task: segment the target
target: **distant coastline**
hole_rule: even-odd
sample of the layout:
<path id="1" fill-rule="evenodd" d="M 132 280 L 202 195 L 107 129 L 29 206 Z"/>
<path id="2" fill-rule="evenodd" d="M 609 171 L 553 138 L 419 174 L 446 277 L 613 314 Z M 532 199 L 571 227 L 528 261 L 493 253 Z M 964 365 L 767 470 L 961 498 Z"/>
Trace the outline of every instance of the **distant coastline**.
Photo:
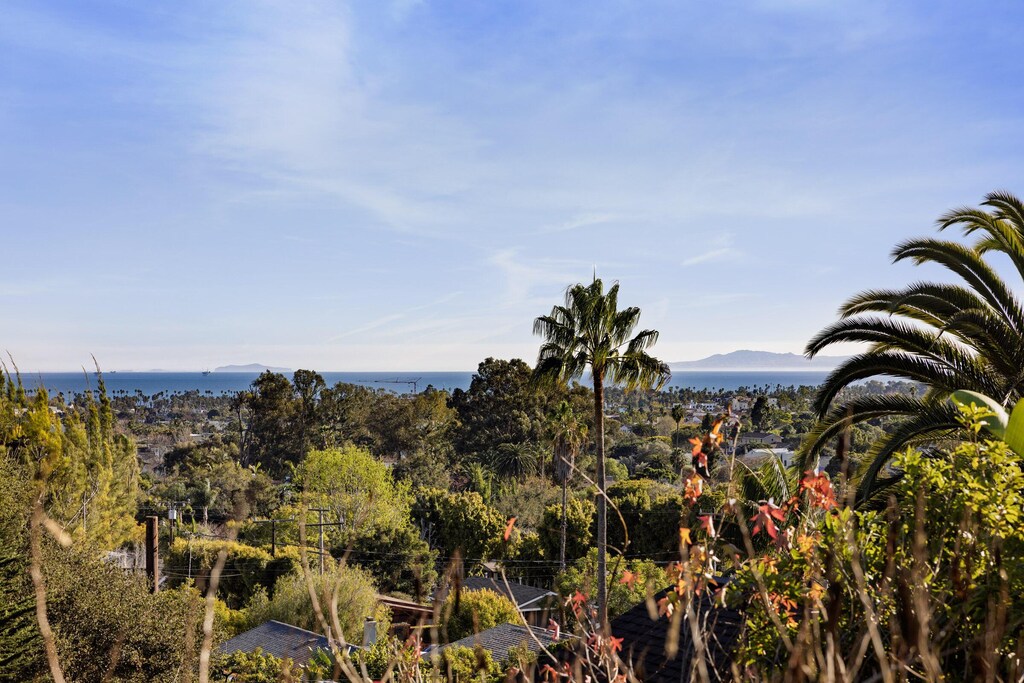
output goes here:
<path id="1" fill-rule="evenodd" d="M 216 372 L 206 375 L 200 372 L 133 372 L 120 370 L 115 373 L 104 373 L 103 380 L 108 393 L 116 395 L 121 393 L 151 396 L 156 394 L 195 391 L 217 395 L 236 393 L 247 389 L 261 372 Z M 707 369 L 675 371 L 666 388 L 681 387 L 695 389 L 732 391 L 742 387 L 750 388 L 784 386 L 818 386 L 827 376 L 829 371 L 812 369 L 784 370 L 770 368 L 766 369 L 723 370 Z M 428 386 L 443 390 L 468 389 L 475 372 L 320 372 L 328 385 L 342 382 L 401 393 L 408 389 L 406 383 L 415 380 L 420 392 Z M 79 372 L 22 373 L 22 380 L 30 391 L 42 385 L 51 393 L 74 394 L 96 389 L 98 378 L 91 373 Z M 292 373 L 283 373 L 290 378 Z"/>

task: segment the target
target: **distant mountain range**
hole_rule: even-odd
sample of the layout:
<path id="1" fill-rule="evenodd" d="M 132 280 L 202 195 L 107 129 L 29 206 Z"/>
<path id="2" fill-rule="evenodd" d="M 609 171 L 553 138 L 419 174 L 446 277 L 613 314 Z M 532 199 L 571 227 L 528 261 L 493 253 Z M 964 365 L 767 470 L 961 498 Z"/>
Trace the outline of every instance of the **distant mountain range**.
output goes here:
<path id="1" fill-rule="evenodd" d="M 253 363 L 244 365 L 229 365 L 215 368 L 213 372 L 222 373 L 229 373 L 233 372 L 242 373 L 260 373 L 265 371 L 269 371 L 279 373 L 284 373 L 292 371 L 288 368 L 267 366 L 261 364 Z"/>
<path id="2" fill-rule="evenodd" d="M 833 369 L 848 358 L 844 356 L 820 356 L 810 359 L 798 354 L 745 350 L 739 350 L 730 353 L 713 355 L 703 359 L 692 361 L 683 361 L 670 363 L 670 367 L 673 371 L 720 370 L 827 370 Z"/>

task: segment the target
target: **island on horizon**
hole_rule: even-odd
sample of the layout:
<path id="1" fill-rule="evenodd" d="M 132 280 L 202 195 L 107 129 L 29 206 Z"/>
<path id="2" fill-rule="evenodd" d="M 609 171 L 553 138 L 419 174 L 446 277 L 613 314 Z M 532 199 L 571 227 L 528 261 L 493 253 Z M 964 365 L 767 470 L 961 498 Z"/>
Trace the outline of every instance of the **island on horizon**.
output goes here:
<path id="1" fill-rule="evenodd" d="M 290 368 L 268 366 L 256 363 L 241 365 L 228 365 L 215 368 L 212 372 L 219 373 L 240 373 L 263 372 L 268 371 L 278 373 L 292 372 Z"/>
<path id="2" fill-rule="evenodd" d="M 721 371 L 744 370 L 788 370 L 792 371 L 813 370 L 832 370 L 848 358 L 844 356 L 820 356 L 810 359 L 798 354 L 748 350 L 738 350 L 729 353 L 717 354 L 698 360 L 673 362 L 669 364 L 672 371 L 691 371 L 714 370 Z"/>

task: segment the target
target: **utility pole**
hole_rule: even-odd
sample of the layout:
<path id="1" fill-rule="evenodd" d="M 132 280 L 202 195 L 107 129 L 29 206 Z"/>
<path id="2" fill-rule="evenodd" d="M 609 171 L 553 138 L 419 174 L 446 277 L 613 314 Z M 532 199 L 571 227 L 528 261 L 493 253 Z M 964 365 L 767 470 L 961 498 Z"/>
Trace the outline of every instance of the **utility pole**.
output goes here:
<path id="1" fill-rule="evenodd" d="M 310 508 L 310 511 L 318 512 L 319 516 L 319 522 L 318 526 L 319 532 L 319 543 L 320 565 L 320 574 L 323 575 L 325 571 L 325 557 L 324 534 L 324 525 L 325 527 L 323 516 L 327 510 L 323 508 Z"/>
<path id="2" fill-rule="evenodd" d="M 146 520 L 146 572 L 150 590 L 154 593 L 158 592 L 159 588 L 159 555 L 158 546 L 159 542 L 158 533 L 158 526 L 159 518 L 156 516 L 148 516 Z"/>

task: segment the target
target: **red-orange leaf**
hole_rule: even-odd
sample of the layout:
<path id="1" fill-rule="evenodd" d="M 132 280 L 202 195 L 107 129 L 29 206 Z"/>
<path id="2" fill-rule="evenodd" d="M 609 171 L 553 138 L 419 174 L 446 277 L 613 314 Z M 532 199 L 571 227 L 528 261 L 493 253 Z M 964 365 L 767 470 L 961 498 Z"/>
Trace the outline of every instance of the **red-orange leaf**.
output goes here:
<path id="1" fill-rule="evenodd" d="M 699 499 L 703 492 L 703 478 L 694 471 L 684 482 L 684 498 L 688 504 L 693 505 Z"/>
<path id="2" fill-rule="evenodd" d="M 785 518 L 785 514 L 771 499 L 769 501 L 760 505 L 757 513 L 751 519 L 755 524 L 753 530 L 754 535 L 760 532 L 762 528 L 766 530 L 771 539 L 775 540 L 777 537 L 777 528 L 773 520 L 783 521 Z"/>
<path id="3" fill-rule="evenodd" d="M 828 510 L 837 506 L 835 494 L 828 476 L 824 472 L 811 471 L 807 471 L 800 485 L 800 489 L 809 493 L 810 502 L 812 506 L 819 507 Z"/>
<path id="4" fill-rule="evenodd" d="M 510 537 L 515 523 L 518 518 L 513 516 L 509 520 L 506 527 L 504 534 L 504 540 L 508 541 Z"/>
<path id="5" fill-rule="evenodd" d="M 712 515 L 703 515 L 698 518 L 704 530 L 709 536 L 714 537 L 715 535 L 715 529 Z"/>

